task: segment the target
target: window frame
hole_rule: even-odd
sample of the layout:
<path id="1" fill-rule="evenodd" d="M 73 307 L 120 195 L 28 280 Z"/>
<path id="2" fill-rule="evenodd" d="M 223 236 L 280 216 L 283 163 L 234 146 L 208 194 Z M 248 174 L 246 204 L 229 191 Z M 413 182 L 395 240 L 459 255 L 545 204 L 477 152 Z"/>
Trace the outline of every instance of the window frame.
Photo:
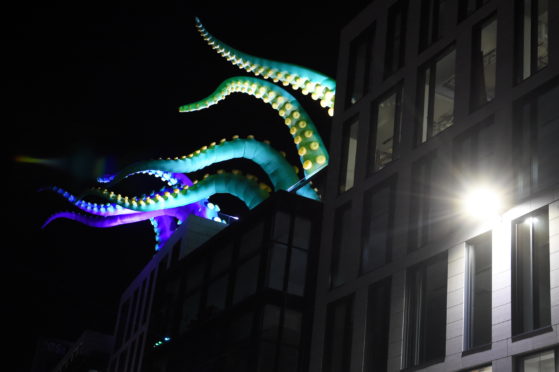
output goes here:
<path id="1" fill-rule="evenodd" d="M 373 68 L 373 51 L 376 37 L 376 23 L 371 23 L 350 42 L 348 60 L 348 66 L 346 78 L 347 84 L 347 88 L 345 100 L 345 107 L 348 108 L 360 101 L 365 96 L 370 92 L 372 86 Z M 359 62 L 356 57 L 357 52 L 362 45 L 364 45 L 365 53 L 361 74 L 359 74 Z M 360 95 L 353 101 L 357 81 L 362 81 L 362 85 Z"/>
<path id="2" fill-rule="evenodd" d="M 539 0 L 531 0 L 530 38 L 530 69 L 528 76 L 524 76 L 524 41 L 525 37 L 524 30 L 524 0 L 515 0 L 514 8 L 515 14 L 515 36 L 514 40 L 515 56 L 515 78 L 517 85 L 535 74 L 549 66 L 549 39 L 547 43 L 548 53 L 548 60 L 546 65 L 538 69 L 538 18 Z M 547 33 L 549 37 L 549 0 L 547 3 L 548 8 L 548 12 L 547 16 L 548 20 L 548 28 Z"/>
<path id="3" fill-rule="evenodd" d="M 524 369 L 521 364 L 524 359 L 528 357 L 534 356 L 538 354 L 542 354 L 549 351 L 553 351 L 554 353 L 555 368 L 555 372 L 559 372 L 559 362 L 558 364 L 559 353 L 557 347 L 548 348 L 527 352 L 529 353 L 524 353 L 520 355 L 514 356 L 514 372 L 524 372 Z"/>
<path id="4" fill-rule="evenodd" d="M 471 60 L 470 79 L 470 91 L 469 104 L 470 112 L 473 112 L 494 101 L 496 97 L 498 81 L 496 76 L 497 72 L 497 61 L 499 50 L 498 40 L 499 26 L 498 14 L 494 12 L 474 25 L 472 29 L 472 44 L 470 60 Z M 487 97 L 483 103 L 480 98 L 482 91 L 485 96 L 487 92 L 487 85 L 485 81 L 483 86 L 478 86 L 478 81 L 485 76 L 485 66 L 483 63 L 483 56 L 482 54 L 481 65 L 478 65 L 475 53 L 481 52 L 482 35 L 483 29 L 494 22 L 496 23 L 495 46 L 495 89 L 494 96 L 488 100 Z"/>
<path id="5" fill-rule="evenodd" d="M 355 115 L 343 123 L 342 130 L 341 152 L 338 182 L 338 194 L 342 194 L 349 191 L 354 187 L 357 173 L 359 142 L 360 119 L 359 115 Z M 355 148 L 353 156 L 353 174 L 351 178 L 351 184 L 348 188 L 348 169 L 350 169 L 349 164 L 351 159 L 350 154 L 351 146 L 350 144 L 352 128 L 355 124 L 355 131 L 356 135 L 355 142 Z"/>

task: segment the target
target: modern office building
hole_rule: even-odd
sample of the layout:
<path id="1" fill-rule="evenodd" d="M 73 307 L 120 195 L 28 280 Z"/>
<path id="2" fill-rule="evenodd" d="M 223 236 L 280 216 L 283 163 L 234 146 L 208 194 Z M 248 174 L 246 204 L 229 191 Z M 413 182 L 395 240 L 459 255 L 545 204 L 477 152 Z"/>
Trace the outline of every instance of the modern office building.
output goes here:
<path id="1" fill-rule="evenodd" d="M 109 358 L 113 348 L 114 338 L 112 335 L 108 335 L 93 331 L 85 330 L 82 334 L 72 345 L 63 357 L 54 368 L 49 371 L 54 372 L 80 372 L 84 371 L 91 372 L 98 372 L 107 370 Z"/>
<path id="2" fill-rule="evenodd" d="M 342 31 L 335 113 L 330 148 L 331 155 L 324 208 L 310 364 L 310 372 L 443 371 L 488 372 L 559 371 L 559 317 L 559 0 L 375 0 Z"/>
<path id="3" fill-rule="evenodd" d="M 153 257 L 123 293 L 120 300 L 115 330 L 114 348 L 109 361 L 109 372 L 138 372 L 143 370 L 144 351 L 148 341 L 147 335 L 152 307 L 157 277 L 182 257 L 187 255 L 205 242 L 225 226 L 221 223 L 191 215 L 183 223 L 160 250 L 155 253 Z"/>
<path id="4" fill-rule="evenodd" d="M 208 372 L 212 371 L 245 372 L 265 371 L 270 372 L 302 372 L 308 370 L 308 356 L 312 326 L 317 258 L 322 214 L 322 203 L 281 191 L 275 193 L 240 220 L 224 229 L 158 276 L 144 360 L 144 370 L 156 372 L 187 371 Z"/>

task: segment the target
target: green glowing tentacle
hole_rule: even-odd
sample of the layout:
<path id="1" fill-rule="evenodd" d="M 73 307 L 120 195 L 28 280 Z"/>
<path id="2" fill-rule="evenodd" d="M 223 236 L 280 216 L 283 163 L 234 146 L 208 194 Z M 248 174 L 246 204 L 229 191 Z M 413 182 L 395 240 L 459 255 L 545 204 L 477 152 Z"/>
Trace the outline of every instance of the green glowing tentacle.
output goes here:
<path id="1" fill-rule="evenodd" d="M 333 112 L 336 87 L 336 81 L 325 75 L 310 69 L 287 63 L 278 62 L 257 57 L 239 51 L 222 42 L 206 31 L 198 18 L 196 18 L 196 27 L 206 42 L 222 56 L 240 68 L 252 73 L 257 76 L 262 75 L 265 79 L 270 78 L 275 82 L 281 82 L 284 86 L 291 85 L 292 89 L 297 89 L 301 88 L 303 94 L 310 94 L 314 100 L 319 100 L 322 107 L 328 108 L 329 115 L 332 116 Z"/>
<path id="2" fill-rule="evenodd" d="M 214 142 L 188 155 L 174 158 L 145 161 L 127 167 L 117 174 L 108 186 L 111 186 L 132 174 L 148 170 L 155 170 L 176 173 L 191 173 L 216 163 L 236 158 L 244 158 L 254 161 L 266 172 L 275 190 L 287 190 L 300 180 L 294 169 L 281 154 L 267 143 L 258 141 L 251 136 L 245 139 L 235 138 L 230 141 L 222 140 L 218 145 Z M 297 191 L 297 194 L 317 200 L 320 198 L 309 184 Z"/>
<path id="3" fill-rule="evenodd" d="M 139 211 L 151 211 L 178 207 L 190 204 L 209 197 L 215 194 L 222 193 L 230 194 L 238 198 L 246 204 L 250 210 L 259 204 L 268 197 L 271 190 L 267 185 L 257 182 L 251 177 L 247 177 L 237 173 L 220 173 L 222 174 L 210 175 L 191 186 L 185 186 L 158 193 L 152 196 L 147 196 L 139 198 L 119 198 L 114 195 L 107 195 L 106 190 L 96 190 L 99 196 L 105 197 L 115 203 L 128 209 Z"/>
<path id="4" fill-rule="evenodd" d="M 310 117 L 300 104 L 297 99 L 284 89 L 264 80 L 250 77 L 234 77 L 224 81 L 210 96 L 204 99 L 190 104 L 184 105 L 179 108 L 179 112 L 189 112 L 204 109 L 217 103 L 231 93 L 238 92 L 249 94 L 269 104 L 276 109 L 288 127 L 298 151 L 303 168 L 307 179 L 326 166 L 329 159 L 328 153 L 318 132 Z"/>

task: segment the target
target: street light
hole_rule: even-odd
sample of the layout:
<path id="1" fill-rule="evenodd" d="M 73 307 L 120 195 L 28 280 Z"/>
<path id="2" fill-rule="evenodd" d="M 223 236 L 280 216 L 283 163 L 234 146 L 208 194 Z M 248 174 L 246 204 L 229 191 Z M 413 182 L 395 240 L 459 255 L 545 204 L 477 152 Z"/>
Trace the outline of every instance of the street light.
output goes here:
<path id="1" fill-rule="evenodd" d="M 462 207 L 465 214 L 472 218 L 485 221 L 492 220 L 497 217 L 498 217 L 501 211 L 502 205 L 501 197 L 497 191 L 487 186 L 478 186 L 467 192 L 462 200 Z"/>

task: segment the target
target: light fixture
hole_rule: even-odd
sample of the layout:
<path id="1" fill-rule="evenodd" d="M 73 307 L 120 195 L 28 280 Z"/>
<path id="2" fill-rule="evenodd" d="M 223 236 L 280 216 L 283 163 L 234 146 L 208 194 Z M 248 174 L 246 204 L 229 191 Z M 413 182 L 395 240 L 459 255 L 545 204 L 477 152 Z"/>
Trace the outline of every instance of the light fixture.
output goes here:
<path id="1" fill-rule="evenodd" d="M 470 217 L 480 220 L 491 220 L 495 218 L 500 214 L 502 207 L 501 197 L 498 192 L 491 188 L 484 186 L 474 188 L 466 194 L 462 200 L 462 206 L 464 213 Z"/>

